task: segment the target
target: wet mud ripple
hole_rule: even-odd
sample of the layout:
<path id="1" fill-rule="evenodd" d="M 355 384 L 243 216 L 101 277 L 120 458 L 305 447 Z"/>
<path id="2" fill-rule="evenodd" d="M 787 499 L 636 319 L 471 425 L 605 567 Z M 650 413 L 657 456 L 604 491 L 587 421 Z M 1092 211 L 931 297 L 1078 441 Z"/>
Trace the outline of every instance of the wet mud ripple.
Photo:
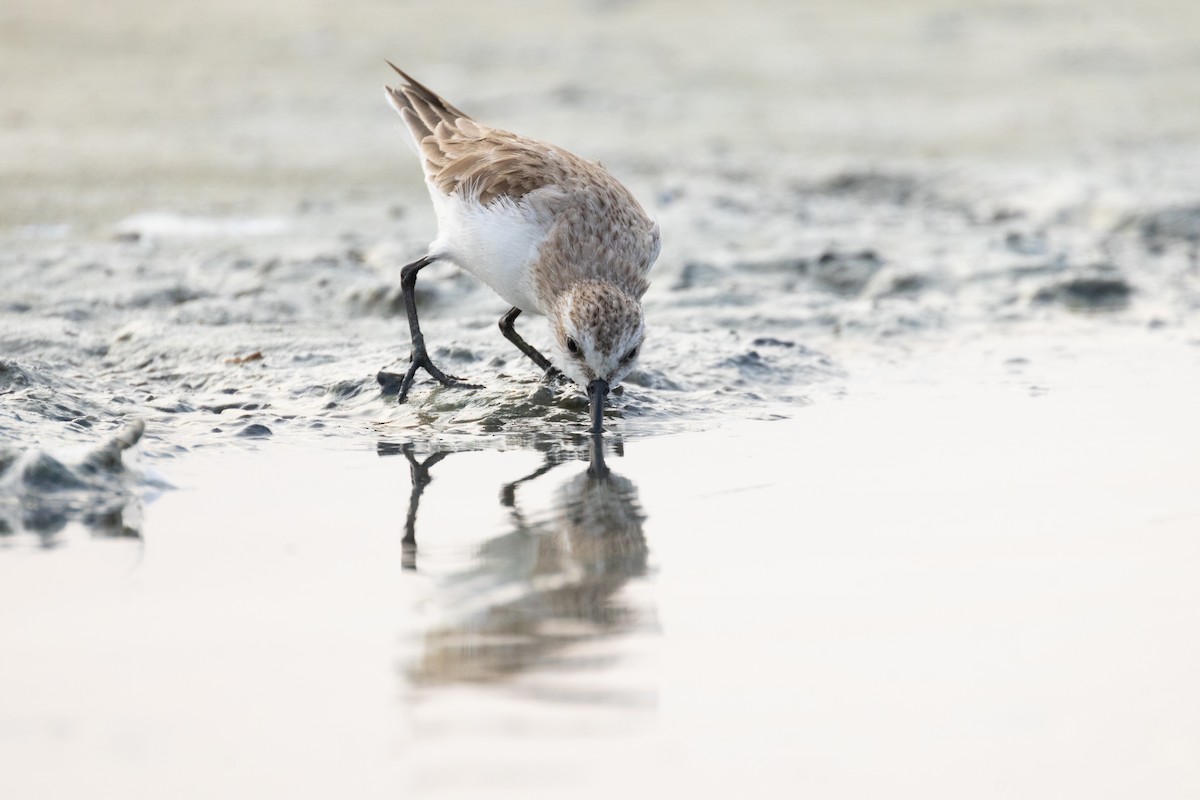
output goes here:
<path id="1" fill-rule="evenodd" d="M 140 537 L 141 497 L 150 488 L 165 488 L 163 483 L 149 478 L 139 469 L 131 469 L 126 462 L 128 452 L 144 434 L 144 424 L 139 421 L 104 439 L 99 445 L 75 454 L 54 453 L 36 448 L 24 451 L 9 447 L 0 448 L 0 547 L 8 538 L 34 535 L 42 546 L 54 546 L 57 534 L 71 522 L 79 522 L 95 535 L 111 537 Z"/>
<path id="2" fill-rule="evenodd" d="M 422 249 L 429 232 L 389 218 L 386 226 L 342 223 L 332 209 L 335 234 L 319 228 L 302 236 L 157 236 L 124 229 L 110 240 L 14 241 L 0 252 L 0 265 L 8 279 L 0 306 L 0 440 L 23 449 L 39 444 L 92 444 L 136 419 L 146 423 L 143 451 L 153 459 L 202 446 L 258 446 L 282 439 L 340 436 L 456 438 L 465 446 L 545 433 L 566 437 L 585 425 L 583 395 L 572 385 L 548 382 L 499 335 L 495 323 L 506 308 L 489 291 L 447 264 L 431 265 L 417 285 L 422 323 L 435 363 L 485 388 L 475 391 L 444 389 L 421 377 L 404 406 L 375 381 L 379 370 L 406 362 L 409 334 L 397 293 L 399 267 Z M 698 171 L 692 176 L 663 176 L 654 211 L 670 236 L 645 300 L 649 334 L 642 362 L 613 401 L 608 424 L 627 436 L 703 428 L 727 417 L 774 418 L 841 391 L 848 374 L 836 355 L 850 342 L 889 347 L 895 342 L 1087 316 L 1120 325 L 1187 328 L 1200 304 L 1196 206 L 1183 203 L 1098 209 L 1085 193 L 1047 211 L 1037 183 L 993 193 L 976 174 L 959 179 L 925 172 L 851 172 L 817 180 Z M 548 344 L 544 321 L 523 318 L 517 325 L 535 347 Z"/>

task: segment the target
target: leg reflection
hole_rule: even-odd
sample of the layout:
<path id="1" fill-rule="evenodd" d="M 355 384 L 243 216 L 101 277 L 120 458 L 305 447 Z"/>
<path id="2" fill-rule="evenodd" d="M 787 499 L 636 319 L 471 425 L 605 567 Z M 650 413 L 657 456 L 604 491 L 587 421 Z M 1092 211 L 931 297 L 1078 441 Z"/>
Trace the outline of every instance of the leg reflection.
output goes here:
<path id="1" fill-rule="evenodd" d="M 402 569 L 416 570 L 417 541 L 415 529 L 421 495 L 426 487 L 432 480 L 430 469 L 450 454 L 450 451 L 439 451 L 429 456 L 423 461 L 416 461 L 412 443 L 404 443 L 397 449 L 405 457 L 409 464 L 412 484 L 405 524 L 405 532 L 402 542 Z M 381 446 L 379 451 L 380 455 L 391 454 L 397 450 L 388 450 L 386 454 Z"/>
<path id="2" fill-rule="evenodd" d="M 541 466 L 532 472 L 516 480 L 506 484 L 502 487 L 500 495 L 501 504 L 506 508 L 515 509 L 515 502 L 516 490 L 522 484 L 530 482 L 539 478 L 562 464 L 574 459 L 574 453 L 560 449 L 550 449 L 545 451 L 545 461 Z"/>

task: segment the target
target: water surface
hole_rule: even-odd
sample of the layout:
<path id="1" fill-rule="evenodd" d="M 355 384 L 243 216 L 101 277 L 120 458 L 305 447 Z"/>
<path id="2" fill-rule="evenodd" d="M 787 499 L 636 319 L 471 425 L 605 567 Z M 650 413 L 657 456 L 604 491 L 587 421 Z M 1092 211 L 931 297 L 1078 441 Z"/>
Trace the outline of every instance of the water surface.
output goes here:
<path id="1" fill-rule="evenodd" d="M 1117 798 L 1137 787 L 1163 797 L 1186 796 L 1200 779 L 1189 753 L 1200 700 L 1189 677 L 1200 665 L 1194 573 L 1200 557 L 1195 386 L 1177 382 L 1165 392 L 1115 384 L 1094 368 L 1102 393 L 1063 391 L 1035 397 L 1018 388 L 914 387 L 883 401 L 852 400 L 812 407 L 790 422 L 741 423 L 710 432 L 609 442 L 607 479 L 588 474 L 587 450 L 430 450 L 418 442 L 316 451 L 273 441 L 236 453 L 195 454 L 171 469 L 178 488 L 148 503 L 136 536 L 97 538 L 78 523 L 63 528 L 48 551 L 32 533 L 9 536 L 0 562 L 5 646 L 4 773 L 20 795 L 73 796 L 102 781 L 134 795 L 210 796 L 220 793 L 383 796 L 403 787 L 437 798 L 506 791 L 528 797 L 684 790 L 700 796 L 814 786 L 841 796 L 900 793 L 1048 796 L 1066 790 Z"/>

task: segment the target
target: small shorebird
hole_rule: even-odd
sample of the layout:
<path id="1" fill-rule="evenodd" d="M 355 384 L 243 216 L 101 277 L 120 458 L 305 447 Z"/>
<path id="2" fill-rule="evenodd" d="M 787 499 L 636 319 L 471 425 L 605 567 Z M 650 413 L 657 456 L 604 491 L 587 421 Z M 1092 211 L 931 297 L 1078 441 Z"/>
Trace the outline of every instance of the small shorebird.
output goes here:
<path id="1" fill-rule="evenodd" d="M 600 433 L 606 395 L 633 369 L 641 350 L 645 323 L 640 301 L 648 286 L 647 275 L 660 250 L 660 230 L 632 196 L 605 168 L 552 145 L 480 124 L 388 62 L 405 82 L 397 88 L 386 87 L 386 98 L 403 120 L 420 157 L 438 222 L 438 233 L 426 255 L 401 269 L 401 283 L 412 340 L 411 362 L 399 386 L 398 402 L 405 401 L 419 367 L 445 386 L 478 388 L 440 370 L 430 360 L 418 322 L 414 292 L 418 271 L 437 260 L 449 261 L 481 280 L 512 307 L 500 320 L 500 330 L 521 352 L 548 373 L 557 369 L 588 391 L 593 432 Z M 514 322 L 523 311 L 546 316 L 553 332 L 553 363 L 516 332 Z M 380 372 L 380 383 L 389 383 L 389 373 Z"/>

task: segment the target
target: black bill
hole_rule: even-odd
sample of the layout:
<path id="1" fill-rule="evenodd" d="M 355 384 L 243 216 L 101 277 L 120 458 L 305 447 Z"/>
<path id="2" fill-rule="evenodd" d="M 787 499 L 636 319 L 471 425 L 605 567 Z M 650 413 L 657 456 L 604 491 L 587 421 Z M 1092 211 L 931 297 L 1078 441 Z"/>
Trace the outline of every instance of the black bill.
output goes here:
<path id="1" fill-rule="evenodd" d="M 597 379 L 588 384 L 587 391 L 590 401 L 590 411 L 592 424 L 591 431 L 594 435 L 603 431 L 603 417 L 606 400 L 609 392 L 609 383 L 602 379 Z"/>

